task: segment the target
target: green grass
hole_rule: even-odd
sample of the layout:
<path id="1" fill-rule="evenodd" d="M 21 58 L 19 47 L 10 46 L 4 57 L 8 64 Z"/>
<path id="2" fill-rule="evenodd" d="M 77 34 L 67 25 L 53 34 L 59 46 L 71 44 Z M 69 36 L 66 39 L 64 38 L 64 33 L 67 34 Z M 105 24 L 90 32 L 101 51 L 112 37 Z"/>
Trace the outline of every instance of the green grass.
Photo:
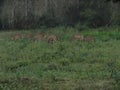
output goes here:
<path id="1" fill-rule="evenodd" d="M 38 42 L 38 41 L 24 39 L 15 41 L 10 40 L 10 36 L 16 33 L 24 33 L 22 34 L 32 33 L 36 34 L 42 30 L 35 30 L 25 31 L 27 30 L 19 31 L 5 31 L 7 32 L 1 31 L 0 34 L 0 90 L 119 90 L 117 86 L 117 89 L 116 87 L 119 81 L 118 82 L 116 81 L 120 79 L 120 74 L 119 70 L 120 64 L 120 28 L 108 28 L 90 29 L 83 31 L 79 31 L 75 28 L 60 27 L 58 28 L 52 28 L 43 30 L 47 35 L 51 34 L 55 34 L 59 36 L 60 40 L 51 45 L 46 42 L 47 41 L 42 41 Z M 81 33 L 85 35 L 85 36 L 89 36 L 94 37 L 95 41 L 96 42 L 89 43 L 80 41 L 74 42 L 70 42 L 70 39 L 72 35 L 77 34 L 77 33 Z"/>

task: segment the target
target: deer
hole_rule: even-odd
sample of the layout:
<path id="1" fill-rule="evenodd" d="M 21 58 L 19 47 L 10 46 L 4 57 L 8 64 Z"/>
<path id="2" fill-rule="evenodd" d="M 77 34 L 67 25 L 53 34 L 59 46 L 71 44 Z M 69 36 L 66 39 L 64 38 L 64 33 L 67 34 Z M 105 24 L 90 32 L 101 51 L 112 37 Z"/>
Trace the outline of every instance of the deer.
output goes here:
<path id="1" fill-rule="evenodd" d="M 51 35 L 47 37 L 47 42 L 52 44 L 58 40 L 58 37 L 55 35 Z"/>
<path id="2" fill-rule="evenodd" d="M 74 35 L 71 39 L 72 42 L 77 40 L 81 40 L 81 42 L 84 38 L 84 35 L 80 34 L 75 34 L 77 35 Z"/>
<path id="3" fill-rule="evenodd" d="M 84 37 L 83 41 L 86 42 L 94 42 L 94 38 L 90 37 Z"/>
<path id="4" fill-rule="evenodd" d="M 27 37 L 25 38 L 32 39 L 34 38 L 34 34 L 29 34 L 25 36 Z"/>
<path id="5" fill-rule="evenodd" d="M 21 34 L 16 34 L 12 36 L 11 39 L 15 41 L 23 38 L 23 35 Z"/>
<path id="6" fill-rule="evenodd" d="M 42 32 L 41 32 L 34 38 L 38 41 L 41 41 L 45 36 L 46 35 Z"/>

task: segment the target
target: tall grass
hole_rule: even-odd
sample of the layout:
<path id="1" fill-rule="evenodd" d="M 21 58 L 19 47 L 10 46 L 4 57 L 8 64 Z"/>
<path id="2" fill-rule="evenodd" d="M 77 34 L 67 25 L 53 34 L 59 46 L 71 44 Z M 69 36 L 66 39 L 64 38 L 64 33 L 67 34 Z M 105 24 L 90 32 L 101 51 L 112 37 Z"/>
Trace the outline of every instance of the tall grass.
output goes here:
<path id="1" fill-rule="evenodd" d="M 80 31 L 76 29 L 78 28 L 64 27 L 58 27 L 56 28 L 52 28 L 44 30 L 44 31 L 46 35 L 55 34 L 59 37 L 59 41 L 56 42 L 52 44 L 49 44 L 45 41 L 38 41 L 26 39 L 16 40 L 18 41 L 13 41 L 10 39 L 11 35 L 12 35 L 16 33 L 28 34 L 33 33 L 36 35 L 42 30 L 18 31 L 0 32 L 0 90 L 53 90 L 57 90 L 55 89 L 62 90 L 113 90 L 119 88 L 119 75 L 118 68 L 120 65 L 120 54 L 119 56 L 120 50 L 120 28 L 109 28 L 91 29 L 83 31 Z M 82 33 L 83 35 L 92 37 L 94 38 L 94 42 L 88 43 L 90 42 L 75 41 L 77 42 L 71 42 L 70 39 L 74 34 L 79 34 L 77 33 Z M 117 62 L 117 65 L 114 63 Z M 117 84 L 117 88 L 115 88 L 116 86 Z"/>

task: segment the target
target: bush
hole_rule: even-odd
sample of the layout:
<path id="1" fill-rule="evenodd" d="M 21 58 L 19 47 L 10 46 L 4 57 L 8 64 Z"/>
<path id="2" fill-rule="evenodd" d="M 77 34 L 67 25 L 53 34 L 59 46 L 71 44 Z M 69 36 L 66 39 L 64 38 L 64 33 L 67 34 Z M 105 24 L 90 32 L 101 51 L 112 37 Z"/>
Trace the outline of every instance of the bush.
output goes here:
<path id="1" fill-rule="evenodd" d="M 80 23 L 79 23 L 75 25 L 75 28 L 79 31 L 88 30 L 89 27 L 86 25 L 85 24 L 83 25 Z"/>
<path id="2" fill-rule="evenodd" d="M 112 60 L 108 63 L 110 74 L 111 72 L 110 78 L 114 80 L 115 82 L 115 87 L 116 89 L 114 90 L 119 90 L 120 88 L 120 67 L 116 61 L 117 60 Z"/>

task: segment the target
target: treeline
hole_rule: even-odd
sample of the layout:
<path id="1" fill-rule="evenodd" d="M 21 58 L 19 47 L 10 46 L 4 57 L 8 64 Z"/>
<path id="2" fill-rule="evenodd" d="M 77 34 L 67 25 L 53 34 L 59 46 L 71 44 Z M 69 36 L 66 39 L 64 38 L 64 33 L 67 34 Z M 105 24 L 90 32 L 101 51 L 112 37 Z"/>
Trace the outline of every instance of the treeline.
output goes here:
<path id="1" fill-rule="evenodd" d="M 112 0 L 114 1 L 106 0 L 0 0 L 0 28 L 3 29 L 13 29 L 18 28 L 16 29 L 31 28 L 39 28 L 44 26 L 47 27 L 53 27 L 59 25 L 71 25 L 73 26 L 79 23 L 81 25 L 85 25 L 89 27 L 99 27 L 103 26 L 120 25 L 120 14 L 119 10 L 120 6 L 119 0 Z"/>

